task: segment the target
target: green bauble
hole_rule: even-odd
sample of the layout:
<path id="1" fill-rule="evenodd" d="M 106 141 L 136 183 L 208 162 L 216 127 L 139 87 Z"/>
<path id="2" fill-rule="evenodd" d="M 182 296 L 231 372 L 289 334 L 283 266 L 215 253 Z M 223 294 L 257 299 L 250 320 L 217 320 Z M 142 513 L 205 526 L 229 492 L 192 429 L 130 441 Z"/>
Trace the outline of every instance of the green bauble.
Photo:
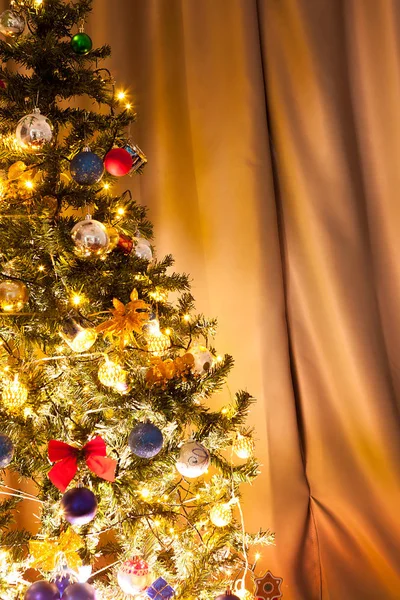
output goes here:
<path id="1" fill-rule="evenodd" d="M 88 53 L 92 48 L 92 40 L 87 34 L 83 32 L 78 32 L 71 40 L 71 45 L 75 53 L 80 55 L 84 55 Z"/>

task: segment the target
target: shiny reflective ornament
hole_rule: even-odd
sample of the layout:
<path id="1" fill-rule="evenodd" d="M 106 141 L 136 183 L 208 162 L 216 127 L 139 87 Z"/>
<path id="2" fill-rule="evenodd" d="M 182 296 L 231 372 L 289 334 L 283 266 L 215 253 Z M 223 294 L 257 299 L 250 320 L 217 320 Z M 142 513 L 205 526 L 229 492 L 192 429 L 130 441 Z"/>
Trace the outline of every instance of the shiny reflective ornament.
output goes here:
<path id="1" fill-rule="evenodd" d="M 159 323 L 157 319 L 153 319 L 147 323 L 145 327 L 147 346 L 148 351 L 152 353 L 157 356 L 163 354 L 167 350 L 168 350 L 171 344 L 169 335 L 163 334 L 160 330 Z"/>
<path id="2" fill-rule="evenodd" d="M 71 232 L 71 236 L 75 246 L 75 253 L 79 256 L 83 258 L 99 257 L 103 256 L 108 252 L 110 244 L 110 238 L 106 227 L 99 221 L 92 219 L 90 215 L 88 215 L 84 220 L 77 223 L 73 228 Z"/>
<path id="3" fill-rule="evenodd" d="M 73 525 L 84 525 L 92 521 L 96 514 L 97 510 L 97 500 L 92 491 L 84 487 L 77 487 L 69 490 L 64 494 L 61 503 L 64 518 Z"/>
<path id="4" fill-rule="evenodd" d="M 145 166 L 147 162 L 147 159 L 145 155 L 138 146 L 130 142 L 123 148 L 131 155 L 131 161 L 132 165 L 129 174 L 131 175 L 140 168 Z"/>
<path id="5" fill-rule="evenodd" d="M 5 280 L 0 283 L 0 307 L 3 312 L 17 312 L 21 311 L 28 300 L 28 292 L 27 288 L 23 282 L 11 280 Z"/>
<path id="6" fill-rule="evenodd" d="M 3 386 L 1 399 L 3 407 L 11 413 L 18 414 L 25 405 L 28 398 L 28 390 L 24 383 L 20 381 L 18 374 L 17 374 L 11 379 L 7 379 L 3 382 Z"/>
<path id="7" fill-rule="evenodd" d="M 239 433 L 236 438 L 233 444 L 233 450 L 236 455 L 237 456 L 242 459 L 248 459 L 253 455 L 254 451 L 255 445 L 254 441 L 250 435 L 244 435 Z"/>
<path id="8" fill-rule="evenodd" d="M 81 185 L 92 185 L 98 182 L 102 178 L 104 171 L 104 165 L 102 160 L 99 156 L 92 152 L 89 147 L 85 147 L 82 151 L 75 155 L 70 164 L 70 173 L 75 182 Z"/>
<path id="9" fill-rule="evenodd" d="M 146 260 L 151 261 L 153 257 L 153 255 L 150 243 L 148 240 L 142 237 L 135 238 L 135 252 L 136 256 L 142 259 Z"/>
<path id="10" fill-rule="evenodd" d="M 207 449 L 200 443 L 196 441 L 189 441 L 182 446 L 176 465 L 178 471 L 183 477 L 194 478 L 200 476 L 206 472 L 210 463 L 210 455 Z"/>
<path id="11" fill-rule="evenodd" d="M 228 588 L 224 594 L 221 594 L 216 597 L 215 600 L 239 600 L 238 596 L 237 596 L 231 592 L 230 588 Z"/>
<path id="12" fill-rule="evenodd" d="M 44 580 L 33 583 L 29 588 L 28 588 L 24 596 L 24 600 L 59 600 L 60 596 L 58 589 L 55 584 Z"/>
<path id="13" fill-rule="evenodd" d="M 25 21 L 24 17 L 20 14 L 10 9 L 4 11 L 0 16 L 0 32 L 5 35 L 12 37 L 17 37 L 22 34 L 25 28 Z"/>
<path id="14" fill-rule="evenodd" d="M 80 353 L 88 351 L 94 344 L 97 338 L 97 332 L 91 328 L 85 328 L 71 316 L 64 319 L 60 335 L 62 338 L 74 352 Z"/>
<path id="15" fill-rule="evenodd" d="M 128 151 L 123 148 L 112 148 L 106 155 L 104 160 L 104 164 L 105 168 L 110 174 L 114 176 L 119 177 L 127 175 L 130 171 L 132 167 L 132 157 Z"/>
<path id="16" fill-rule="evenodd" d="M 76 580 L 72 574 L 67 571 L 65 571 L 57 574 L 54 579 L 54 582 L 58 589 L 60 594 L 60 596 L 62 596 L 66 588 L 73 583 L 77 581 Z"/>
<path id="17" fill-rule="evenodd" d="M 136 595 L 143 591 L 150 585 L 152 578 L 149 568 L 148 563 L 138 557 L 133 557 L 133 560 L 128 560 L 123 563 L 118 571 L 117 576 L 118 583 L 124 593 L 130 595 Z"/>
<path id="18" fill-rule="evenodd" d="M 213 365 L 213 356 L 206 347 L 199 345 L 188 349 L 188 352 L 193 355 L 194 359 L 194 365 L 192 368 L 193 372 L 199 375 L 205 375 Z"/>
<path id="19" fill-rule="evenodd" d="M 163 445 L 163 436 L 161 430 L 156 426 L 149 422 L 144 423 L 140 423 L 135 426 L 131 432 L 129 438 L 129 446 L 133 454 L 142 458 L 152 458 L 158 454 L 161 450 Z"/>
<path id="20" fill-rule="evenodd" d="M 104 363 L 100 365 L 98 372 L 98 376 L 99 380 L 102 384 L 106 386 L 114 389 L 122 394 L 126 393 L 129 389 L 127 382 L 127 372 L 118 364 L 106 358 Z"/>
<path id="21" fill-rule="evenodd" d="M 0 434 L 0 469 L 6 468 L 11 462 L 13 457 L 14 451 L 14 446 L 12 441 L 9 436 L 4 434 Z"/>
<path id="22" fill-rule="evenodd" d="M 79 55 L 85 55 L 89 53 L 92 48 L 92 41 L 89 35 L 82 31 L 81 31 L 72 37 L 71 41 L 71 45 L 74 52 Z"/>
<path id="23" fill-rule="evenodd" d="M 67 587 L 65 591 L 62 596 L 62 600 L 96 600 L 96 591 L 94 587 L 87 583 L 73 583 Z"/>
<path id="24" fill-rule="evenodd" d="M 23 150 L 35 152 L 42 150 L 45 144 L 47 144 L 51 142 L 53 135 L 52 126 L 49 120 L 45 116 L 41 114 L 39 109 L 37 107 L 32 113 L 25 116 L 19 121 L 16 130 L 16 140 Z"/>
<path id="25" fill-rule="evenodd" d="M 212 508 L 210 512 L 210 519 L 213 524 L 218 527 L 222 527 L 226 526 L 230 524 L 232 520 L 232 508 L 230 503 L 219 503 Z"/>

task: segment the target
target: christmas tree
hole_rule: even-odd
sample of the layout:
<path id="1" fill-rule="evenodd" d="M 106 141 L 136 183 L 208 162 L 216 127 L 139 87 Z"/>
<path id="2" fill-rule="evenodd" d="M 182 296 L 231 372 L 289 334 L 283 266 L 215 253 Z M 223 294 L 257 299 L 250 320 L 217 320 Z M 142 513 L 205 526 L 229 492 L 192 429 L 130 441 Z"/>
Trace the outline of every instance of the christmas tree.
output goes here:
<path id="1" fill-rule="evenodd" d="M 136 596 L 166 600 L 172 597 L 211 599 L 239 580 L 239 595 L 251 597 L 244 585 L 256 566 L 249 558 L 250 545 L 272 543 L 270 532 L 246 533 L 240 503 L 240 484 L 251 482 L 258 474 L 252 432 L 244 424 L 253 399 L 248 392 L 239 392 L 221 411 L 210 410 L 210 396 L 224 387 L 234 359 L 218 355 L 212 344 L 217 322 L 196 313 L 187 275 L 172 272 L 173 257 L 156 258 L 146 209 L 136 203 L 130 191 L 115 193 L 124 175 L 139 175 L 146 163 L 145 155 L 130 138 L 129 127 L 135 118 L 134 110 L 101 62 L 110 55 L 110 47 L 94 48 L 83 27 L 93 4 L 90 0 L 15 0 L 0 17 L 0 60 L 0 158 L 1 180 L 0 238 L 0 358 L 1 382 L 0 421 L 0 599 L 52 600 L 61 596 L 64 600 L 121 599 Z M 29 531 L 14 523 L 22 501 L 31 503 L 33 524 Z M 20 481 L 31 480 L 35 487 L 29 492 L 21 491 Z"/>

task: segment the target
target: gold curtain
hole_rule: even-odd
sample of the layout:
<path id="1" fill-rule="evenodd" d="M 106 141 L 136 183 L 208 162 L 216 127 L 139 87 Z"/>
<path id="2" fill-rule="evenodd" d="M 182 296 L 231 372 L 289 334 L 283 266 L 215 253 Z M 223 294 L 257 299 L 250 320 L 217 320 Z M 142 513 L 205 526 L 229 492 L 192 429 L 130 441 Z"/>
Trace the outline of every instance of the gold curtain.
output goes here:
<path id="1" fill-rule="evenodd" d="M 135 198 L 149 207 L 159 254 L 173 252 L 178 270 L 191 272 L 198 309 L 219 318 L 218 349 L 234 354 L 237 366 L 230 379 L 230 390 L 246 387 L 259 399 L 250 416 L 256 430 L 263 475 L 244 496 L 248 528 L 269 527 L 276 532 L 276 545 L 263 552 L 263 566 L 283 578 L 284 597 L 290 600 L 394 600 L 400 598 L 400 495 L 399 366 L 400 326 L 397 313 L 400 302 L 400 267 L 397 240 L 400 227 L 400 203 L 397 197 L 400 153 L 400 82 L 399 73 L 400 5 L 398 0 L 107 0 L 94 0 L 94 11 L 88 27 L 96 45 L 108 42 L 114 53 L 108 64 L 120 87 L 129 87 L 139 118 L 131 134 L 150 159 L 143 176 L 129 181 Z"/>

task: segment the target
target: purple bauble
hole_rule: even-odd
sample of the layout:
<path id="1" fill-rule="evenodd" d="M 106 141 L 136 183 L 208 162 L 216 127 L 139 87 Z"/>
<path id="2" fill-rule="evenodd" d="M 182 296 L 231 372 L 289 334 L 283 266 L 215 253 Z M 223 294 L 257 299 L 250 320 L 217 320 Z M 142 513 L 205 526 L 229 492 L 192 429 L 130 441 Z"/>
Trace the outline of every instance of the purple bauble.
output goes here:
<path id="1" fill-rule="evenodd" d="M 136 455 L 143 458 L 151 458 L 157 455 L 161 451 L 163 444 L 163 436 L 161 430 L 150 422 L 137 424 L 132 430 L 129 437 L 129 445 L 132 452 Z"/>
<path id="2" fill-rule="evenodd" d="M 65 591 L 62 596 L 62 600 L 96 600 L 96 594 L 95 590 L 92 586 L 87 583 L 74 583 L 69 585 Z"/>
<path id="3" fill-rule="evenodd" d="M 63 573 L 58 575 L 57 575 L 54 581 L 54 582 L 57 587 L 59 591 L 60 596 L 62 596 L 66 588 L 70 585 L 75 581 L 73 577 L 68 573 Z"/>
<path id="4" fill-rule="evenodd" d="M 55 584 L 44 580 L 33 583 L 30 587 L 29 587 L 24 596 L 24 600 L 59 600 L 60 594 L 58 589 Z"/>
<path id="5" fill-rule="evenodd" d="M 61 505 L 64 517 L 67 521 L 73 525 L 83 525 L 89 523 L 95 516 L 97 509 L 97 500 L 92 491 L 84 487 L 78 487 L 70 490 L 65 493 L 61 501 Z"/>

